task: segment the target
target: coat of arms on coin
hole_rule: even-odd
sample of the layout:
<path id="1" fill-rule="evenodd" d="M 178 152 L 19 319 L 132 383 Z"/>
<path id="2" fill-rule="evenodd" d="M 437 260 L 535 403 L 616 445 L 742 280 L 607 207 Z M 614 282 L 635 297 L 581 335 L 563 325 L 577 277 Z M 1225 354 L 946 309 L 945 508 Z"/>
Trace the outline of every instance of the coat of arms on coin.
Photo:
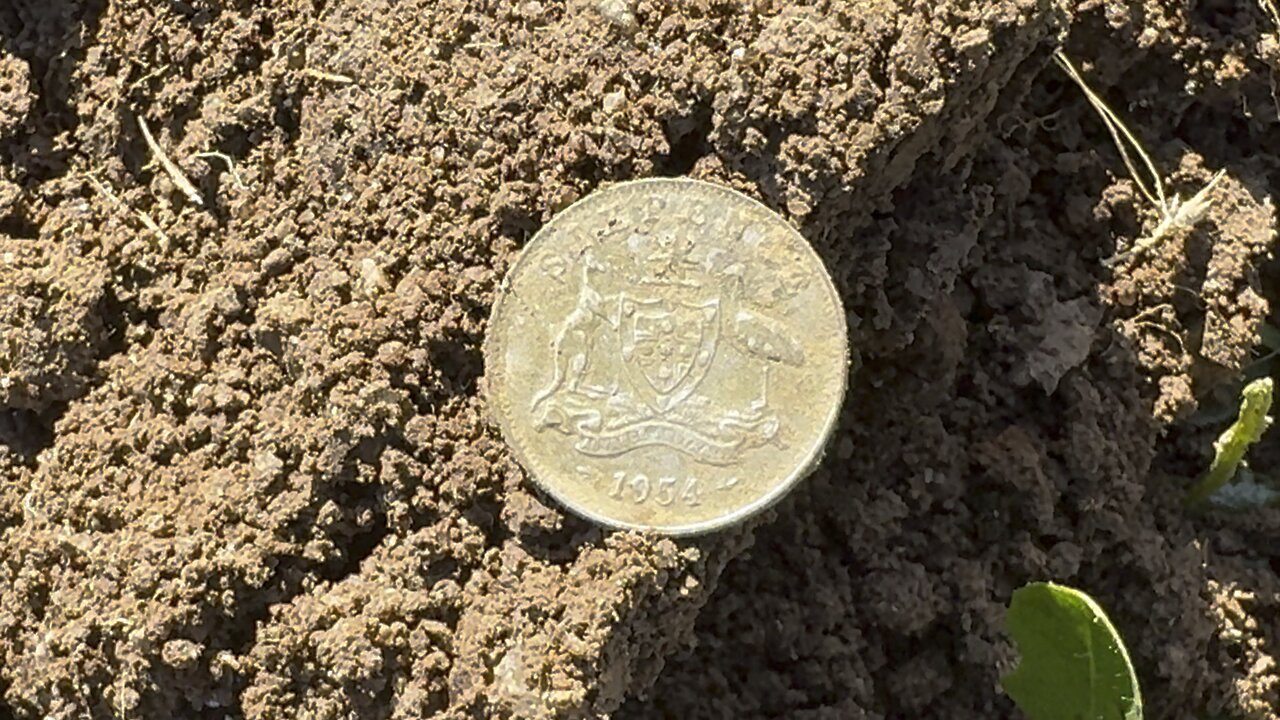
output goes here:
<path id="1" fill-rule="evenodd" d="M 529 243 L 500 288 L 491 317 L 485 351 L 488 400 L 495 417 L 513 451 L 535 481 L 574 512 L 609 526 L 681 534 L 704 532 L 738 521 L 777 499 L 816 464 L 843 401 L 848 369 L 847 327 L 840 300 L 818 256 L 799 233 L 769 209 L 732 189 L 686 178 L 632 181 L 595 192 L 554 217 Z"/>

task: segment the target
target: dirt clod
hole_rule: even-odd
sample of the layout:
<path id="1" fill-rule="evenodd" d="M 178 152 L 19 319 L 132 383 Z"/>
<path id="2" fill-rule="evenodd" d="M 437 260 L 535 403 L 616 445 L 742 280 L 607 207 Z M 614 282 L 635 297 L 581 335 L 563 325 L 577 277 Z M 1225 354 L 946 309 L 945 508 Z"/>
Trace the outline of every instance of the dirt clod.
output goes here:
<path id="1" fill-rule="evenodd" d="M 46 242 L 0 238 L 0 408 L 39 411 L 84 395 L 94 374 L 96 361 L 108 337 L 102 319 L 106 270 L 100 262 L 75 256 L 69 246 Z"/>
<path id="2" fill-rule="evenodd" d="M 11 55 L 0 54 L 0 136 L 8 135 L 16 131 L 20 126 L 30 108 L 32 100 L 28 67 L 26 63 Z"/>

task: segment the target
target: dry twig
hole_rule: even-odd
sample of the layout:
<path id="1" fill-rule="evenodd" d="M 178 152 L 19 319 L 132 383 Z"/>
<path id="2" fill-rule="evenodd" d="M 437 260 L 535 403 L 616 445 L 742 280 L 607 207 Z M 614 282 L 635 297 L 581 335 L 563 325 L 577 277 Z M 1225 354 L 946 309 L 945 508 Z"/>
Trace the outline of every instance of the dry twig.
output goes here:
<path id="1" fill-rule="evenodd" d="M 327 72 L 311 68 L 306 68 L 301 71 L 304 75 L 321 80 L 342 84 L 351 84 L 356 83 L 354 79 L 348 76 L 340 74 Z"/>
<path id="2" fill-rule="evenodd" d="M 168 156 L 155 140 L 144 118 L 138 115 L 138 124 L 149 147 L 178 188 L 183 192 L 186 197 L 198 207 L 203 207 L 203 199 L 195 187 L 185 176 L 180 169 Z"/>

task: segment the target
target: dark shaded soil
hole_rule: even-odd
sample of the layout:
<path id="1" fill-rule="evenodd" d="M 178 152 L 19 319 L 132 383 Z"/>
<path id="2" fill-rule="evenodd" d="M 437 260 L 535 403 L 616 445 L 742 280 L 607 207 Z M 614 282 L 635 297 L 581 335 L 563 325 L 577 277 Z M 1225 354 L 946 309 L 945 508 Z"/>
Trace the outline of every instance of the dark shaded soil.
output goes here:
<path id="1" fill-rule="evenodd" d="M 414 718 L 421 717 L 1011 717 L 996 678 L 1014 659 L 999 622 L 1011 591 L 1028 580 L 1054 578 L 1095 592 L 1129 640 L 1156 718 L 1215 711 L 1234 717 L 1275 717 L 1280 516 L 1272 510 L 1188 515 L 1180 492 L 1204 467 L 1244 373 L 1258 371 L 1256 341 L 1280 275 L 1266 263 L 1275 234 L 1271 190 L 1280 179 L 1280 43 L 1263 7 L 1239 3 L 867 2 L 859 3 L 385 0 L 273 3 L 16 0 L 0 8 L 0 717 Z M 481 344 L 494 287 L 524 241 L 557 210 L 606 182 L 680 173 L 742 188 L 793 220 L 825 258 L 850 312 L 851 340 L 864 359 L 826 463 L 785 504 L 752 526 L 685 543 L 600 530 L 563 514 L 532 491 L 483 411 Z M 1186 198 L 1225 168 L 1205 219 L 1128 265 L 1103 263 L 1157 224 L 1092 109 L 1049 58 L 1061 43 L 1141 136 L 1175 192 Z M 147 145 L 140 119 L 197 190 L 189 198 Z"/>

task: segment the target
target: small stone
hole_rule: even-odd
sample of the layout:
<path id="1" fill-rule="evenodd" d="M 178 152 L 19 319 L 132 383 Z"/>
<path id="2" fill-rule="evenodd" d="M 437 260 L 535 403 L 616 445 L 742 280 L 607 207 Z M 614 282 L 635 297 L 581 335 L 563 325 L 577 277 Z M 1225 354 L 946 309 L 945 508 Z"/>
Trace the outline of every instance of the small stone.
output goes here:
<path id="1" fill-rule="evenodd" d="M 638 25 L 631 2 L 627 0 L 598 0 L 595 7 L 599 13 L 610 22 L 621 29 L 628 31 L 634 30 Z"/>
<path id="2" fill-rule="evenodd" d="M 611 93 L 606 94 L 602 100 L 602 108 L 605 113 L 612 114 L 627 100 L 625 89 L 619 89 Z"/>
<path id="3" fill-rule="evenodd" d="M 256 474 L 261 477 L 269 478 L 277 476 L 283 468 L 283 462 L 275 453 L 265 451 L 256 455 L 253 459 L 253 466 Z"/>
<path id="4" fill-rule="evenodd" d="M 975 28 L 957 37 L 955 41 L 955 46 L 958 52 L 962 53 L 966 53 L 976 49 L 990 49 L 990 32 L 985 28 Z"/>
<path id="5" fill-rule="evenodd" d="M 1280 70 L 1280 33 L 1263 36 L 1258 43 L 1258 56 L 1275 70 Z"/>
<path id="6" fill-rule="evenodd" d="M 374 296 L 389 289 L 390 285 L 382 269 L 373 258 L 364 258 L 361 264 L 361 287 L 367 295 Z"/>
<path id="7" fill-rule="evenodd" d="M 200 644 L 184 639 L 176 639 L 165 643 L 161 650 L 162 660 L 168 665 L 177 669 L 188 669 L 194 667 L 200 658 L 203 648 Z"/>
<path id="8" fill-rule="evenodd" d="M 271 276 L 277 275 L 287 270 L 292 263 L 292 255 L 286 248 L 276 248 L 269 253 L 264 259 L 261 264 L 261 271 L 265 274 Z"/>

